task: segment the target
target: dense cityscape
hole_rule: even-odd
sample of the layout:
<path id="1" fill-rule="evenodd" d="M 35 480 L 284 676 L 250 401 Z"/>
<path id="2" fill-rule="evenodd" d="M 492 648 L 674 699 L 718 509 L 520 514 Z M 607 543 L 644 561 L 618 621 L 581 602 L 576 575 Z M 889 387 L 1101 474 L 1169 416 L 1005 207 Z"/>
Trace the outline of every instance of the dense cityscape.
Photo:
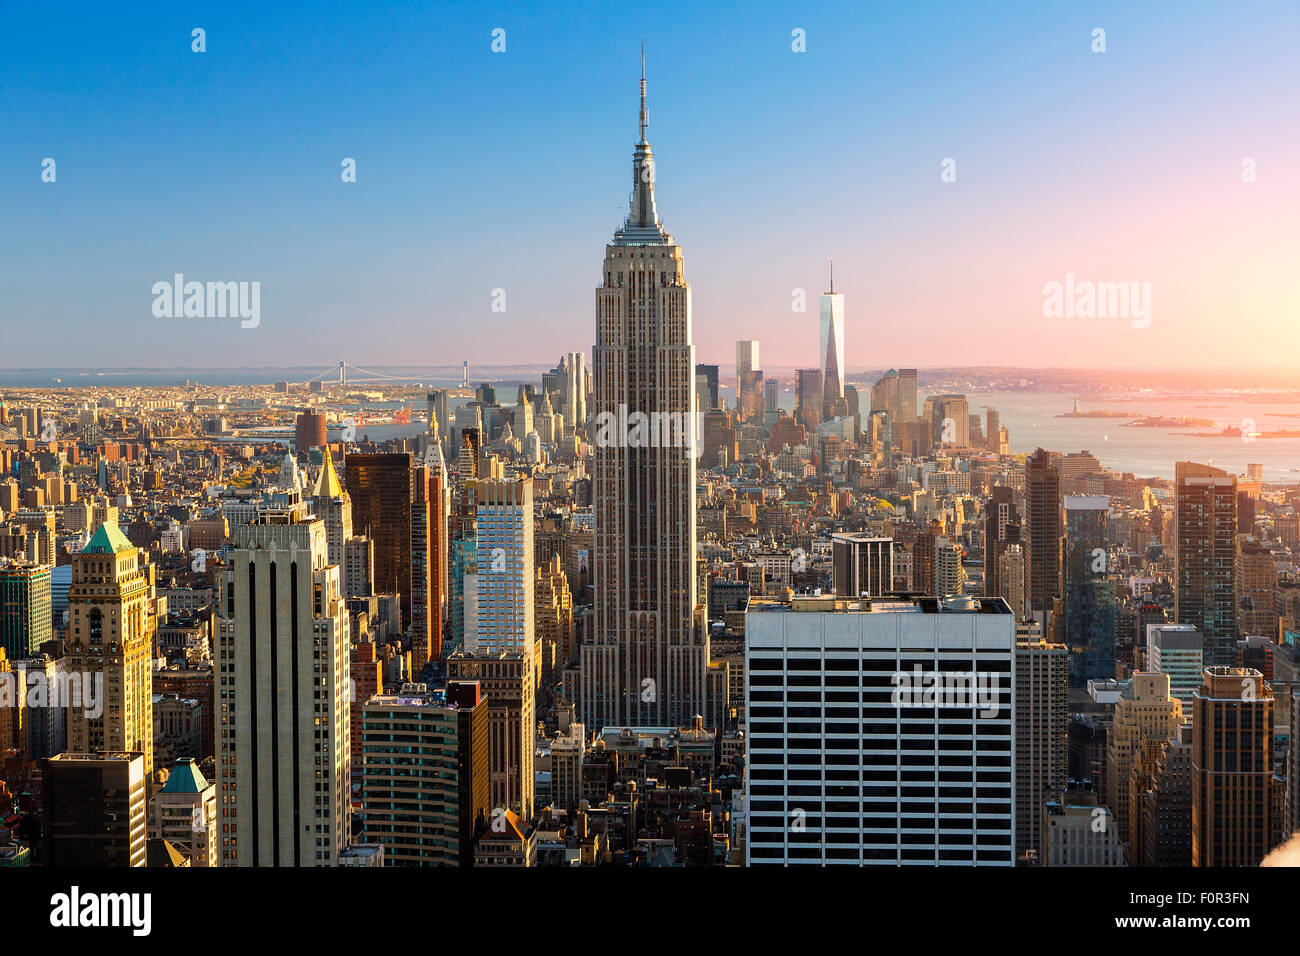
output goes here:
<path id="1" fill-rule="evenodd" d="M 634 128 L 634 72 L 625 77 L 633 162 L 625 217 L 610 236 L 591 235 L 592 346 L 511 366 L 486 329 L 480 355 L 430 366 L 273 364 L 255 370 L 78 368 L 28 368 L 0 346 L 0 867 L 32 871 L 98 868 L 735 868 L 792 867 L 1217 868 L 1297 865 L 1300 798 L 1300 544 L 1300 375 L 962 366 L 865 368 L 871 321 L 842 289 L 849 267 L 826 258 L 824 291 L 795 294 L 788 335 L 817 348 L 818 364 L 800 368 L 734 320 L 735 359 L 705 364 L 696 351 L 687 255 L 659 214 L 644 47 Z M 242 285 L 177 276 L 153 287 L 155 317 L 236 315 L 260 323 Z M 1143 329 L 1140 284 L 1079 282 L 1067 275 L 1065 308 L 1117 305 Z M 78 887 L 72 886 L 50 923 L 85 927 Z"/>

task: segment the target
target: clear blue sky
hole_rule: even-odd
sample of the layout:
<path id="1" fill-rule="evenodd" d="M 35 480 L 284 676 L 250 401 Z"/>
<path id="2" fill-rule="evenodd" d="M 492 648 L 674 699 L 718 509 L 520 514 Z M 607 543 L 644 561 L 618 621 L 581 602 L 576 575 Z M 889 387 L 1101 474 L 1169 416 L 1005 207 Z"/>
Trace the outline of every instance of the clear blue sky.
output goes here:
<path id="1" fill-rule="evenodd" d="M 849 366 L 1275 364 L 1300 351 L 1300 54 L 1300 2 L 1047 3 L 304 4 L 293 14 L 266 3 L 9 5 L 0 30 L 0 366 L 297 365 L 554 361 L 563 350 L 590 350 L 603 247 L 625 215 L 636 126 L 638 42 L 645 36 L 660 214 L 685 251 L 699 362 L 732 363 L 736 338 L 760 338 L 765 366 L 816 363 L 816 304 L 830 255 L 846 301 Z M 1153 323 L 1143 330 L 1121 321 L 1044 320 L 1041 286 L 1070 272 L 1083 278 L 1153 282 Z M 178 271 L 190 279 L 261 281 L 261 327 L 246 331 L 229 319 L 155 319 L 151 286 Z M 809 313 L 790 313 L 793 287 L 808 289 Z M 340 182 L 342 158 L 356 158 L 358 182 Z M 1258 183 L 1240 182 L 1244 157 L 1257 161 Z M 192 28 L 206 29 L 207 53 L 191 53 Z M 57 182 L 41 183 L 42 158 L 57 160 Z M 1107 29 L 1105 54 L 1090 51 L 1092 28 Z M 956 158 L 957 183 L 940 182 L 940 163 Z M 807 53 L 791 52 L 792 29 L 806 30 Z M 506 289 L 506 313 L 491 312 L 493 289 Z M 506 53 L 490 51 L 495 27 L 506 29 Z"/>

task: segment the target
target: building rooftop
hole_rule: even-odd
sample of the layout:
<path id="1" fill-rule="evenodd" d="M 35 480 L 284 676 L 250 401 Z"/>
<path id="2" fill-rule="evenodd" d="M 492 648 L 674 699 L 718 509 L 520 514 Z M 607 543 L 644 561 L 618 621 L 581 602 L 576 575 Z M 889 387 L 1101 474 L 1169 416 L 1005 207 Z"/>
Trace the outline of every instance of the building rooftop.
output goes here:
<path id="1" fill-rule="evenodd" d="M 112 554 L 135 550 L 135 547 L 114 521 L 104 521 L 81 553 L 86 554 Z"/>
<path id="2" fill-rule="evenodd" d="M 209 783 L 199 770 L 194 758 L 183 758 L 177 760 L 176 764 L 172 767 L 167 781 L 160 793 L 173 793 L 196 794 L 204 792 L 208 788 Z"/>
<path id="3" fill-rule="evenodd" d="M 969 595 L 941 598 L 930 596 L 914 596 L 902 594 L 868 599 L 849 598 L 832 594 L 814 595 L 794 595 L 789 602 L 751 602 L 750 612 L 783 613 L 796 612 L 849 613 L 896 613 L 919 614 L 945 613 L 1012 614 L 1010 607 L 1003 598 Z"/>

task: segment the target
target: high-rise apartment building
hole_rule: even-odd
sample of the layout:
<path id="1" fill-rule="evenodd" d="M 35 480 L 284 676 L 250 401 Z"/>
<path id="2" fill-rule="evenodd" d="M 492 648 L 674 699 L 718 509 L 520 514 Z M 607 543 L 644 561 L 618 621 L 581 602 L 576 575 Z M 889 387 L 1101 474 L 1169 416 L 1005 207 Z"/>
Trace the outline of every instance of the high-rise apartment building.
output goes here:
<path id="1" fill-rule="evenodd" d="M 949 597 L 960 594 L 964 591 L 965 574 L 962 562 L 963 550 L 959 544 L 946 537 L 938 537 L 935 541 L 933 572 L 933 595 L 940 597 Z"/>
<path id="2" fill-rule="evenodd" d="M 1174 557 L 1175 561 L 1175 621 L 1198 628 L 1205 641 L 1205 660 L 1207 665 L 1230 666 L 1235 663 L 1237 632 L 1237 480 L 1220 469 L 1188 462 L 1176 462 L 1175 469 Z"/>
<path id="3" fill-rule="evenodd" d="M 489 738 L 488 706 L 476 682 L 452 682 L 444 691 L 431 691 L 423 684 L 404 684 L 397 694 L 375 695 L 364 704 L 362 722 L 362 802 L 366 840 L 384 846 L 385 866 L 469 866 L 472 859 L 474 837 L 489 823 L 491 811 L 488 780 Z"/>
<path id="4" fill-rule="evenodd" d="M 1013 752 L 1014 618 L 999 599 L 861 601 L 829 596 L 796 598 L 788 605 L 769 605 L 746 613 L 747 806 L 749 810 L 747 857 L 748 865 L 1012 865 L 1015 858 Z"/>
<path id="5" fill-rule="evenodd" d="M 535 639 L 535 575 L 533 533 L 533 486 L 531 476 L 516 480 L 479 480 L 476 487 L 477 573 L 477 627 L 471 644 L 470 635 L 466 634 L 466 650 L 476 653 L 495 653 L 507 650 L 520 650 L 532 655 Z"/>
<path id="6" fill-rule="evenodd" d="M 34 656 L 43 644 L 51 639 L 51 566 L 13 563 L 0 559 L 0 645 L 10 660 L 24 659 Z"/>
<path id="7" fill-rule="evenodd" d="M 72 586 L 69 592 L 69 624 L 65 641 L 65 672 L 96 683 L 99 707 L 70 701 L 67 711 L 68 750 L 75 753 L 132 752 L 142 753 L 146 777 L 153 772 L 152 658 L 155 629 L 152 569 L 140 563 L 140 553 L 113 521 L 104 522 L 74 561 Z"/>
<path id="8" fill-rule="evenodd" d="M 1050 643 L 1037 636 L 1018 633 L 1015 648 L 1015 704 L 1016 856 L 1018 860 L 1030 851 L 1039 855 L 1043 850 L 1041 830 L 1045 803 L 1057 799 L 1066 788 L 1068 767 L 1068 650 L 1063 644 Z"/>
<path id="9" fill-rule="evenodd" d="M 1272 846 L 1274 698 L 1270 685 L 1252 668 L 1213 666 L 1205 668 L 1203 686 L 1194 694 L 1192 745 L 1192 865 L 1200 867 L 1257 866 Z"/>
<path id="10" fill-rule="evenodd" d="M 626 222 L 606 248 L 602 284 L 597 290 L 597 342 L 593 351 L 596 414 L 618 417 L 621 412 L 675 417 L 684 440 L 645 447 L 624 435 L 595 443 L 592 490 L 595 516 L 594 631 L 582 650 L 581 716 L 588 725 L 685 725 L 690 714 L 707 713 L 708 634 L 697 598 L 696 557 L 696 419 L 690 288 L 686 281 L 681 249 L 659 220 L 655 204 L 655 165 L 646 134 L 645 80 L 642 70 L 640 136 L 634 152 L 631 206 Z"/>
<path id="11" fill-rule="evenodd" d="M 226 866 L 334 866 L 350 839 L 350 628 L 348 611 L 340 590 L 338 567 L 329 563 L 325 524 L 296 510 L 265 513 L 239 529 L 221 585 L 216 632 L 215 666 L 223 681 L 217 697 L 217 749 L 222 863 Z"/>

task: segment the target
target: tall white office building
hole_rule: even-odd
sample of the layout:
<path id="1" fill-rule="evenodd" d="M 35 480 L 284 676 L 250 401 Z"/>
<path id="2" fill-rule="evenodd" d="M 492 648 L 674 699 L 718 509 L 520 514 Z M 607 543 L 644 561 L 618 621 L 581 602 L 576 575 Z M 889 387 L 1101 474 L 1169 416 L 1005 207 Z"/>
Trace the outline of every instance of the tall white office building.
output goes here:
<path id="1" fill-rule="evenodd" d="M 340 569 L 329 563 L 326 524 L 296 509 L 264 513 L 239 530 L 223 578 L 217 618 L 216 672 L 221 675 L 216 702 L 219 825 L 223 866 L 334 866 L 350 839 L 350 744 L 349 617 L 340 587 Z"/>
<path id="2" fill-rule="evenodd" d="M 746 614 L 747 806 L 750 812 L 746 853 L 748 865 L 1013 865 L 1015 841 L 1013 698 L 1015 655 L 1014 617 L 1001 597 L 863 601 L 818 595 L 753 610 Z"/>
<path id="3" fill-rule="evenodd" d="M 533 489 L 531 476 L 516 480 L 480 480 L 477 484 L 477 573 L 475 578 L 474 631 L 466 633 L 466 651 L 470 653 L 496 653 L 509 650 L 532 651 L 535 638 L 534 617 Z"/>

